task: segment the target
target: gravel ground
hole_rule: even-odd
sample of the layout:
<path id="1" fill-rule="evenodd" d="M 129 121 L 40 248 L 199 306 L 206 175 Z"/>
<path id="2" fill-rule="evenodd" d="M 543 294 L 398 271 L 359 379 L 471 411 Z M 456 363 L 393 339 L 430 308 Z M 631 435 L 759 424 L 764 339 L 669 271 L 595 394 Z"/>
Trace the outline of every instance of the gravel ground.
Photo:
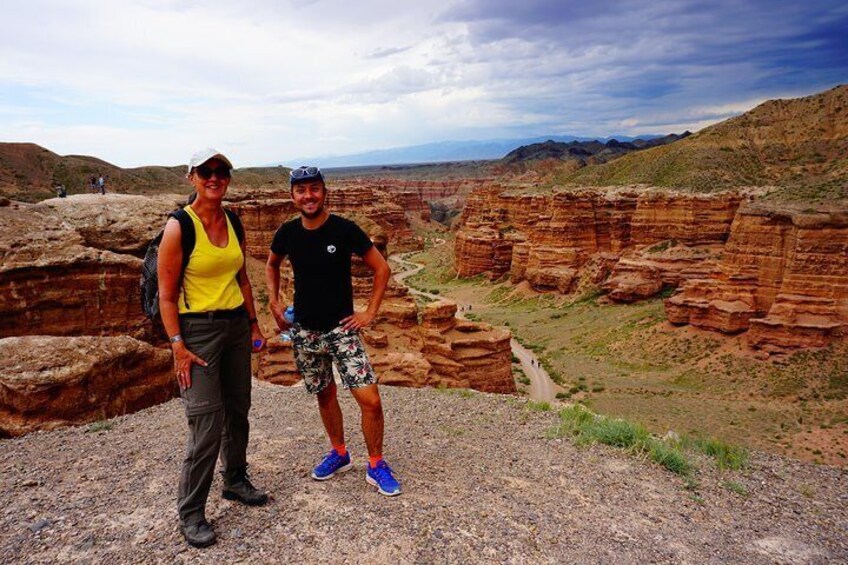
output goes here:
<path id="1" fill-rule="evenodd" d="M 404 485 L 404 495 L 385 499 L 364 481 L 365 450 L 357 423 L 358 411 L 346 393 L 342 400 L 355 469 L 321 484 L 309 478 L 309 470 L 327 448 L 314 400 L 301 387 L 285 388 L 255 381 L 250 457 L 253 482 L 271 492 L 272 500 L 266 507 L 250 508 L 220 499 L 220 479 L 216 479 L 206 512 L 219 534 L 218 544 L 203 551 L 186 546 L 177 529 L 175 493 L 186 430 L 181 404 L 177 400 L 128 416 L 112 419 L 110 429 L 72 428 L 0 442 L 0 561 L 33 563 L 260 562 L 524 562 L 827 563 L 848 562 L 848 473 L 842 469 L 807 464 L 757 453 L 745 472 L 719 472 L 705 459 L 699 461 L 696 490 L 687 490 L 684 480 L 648 462 L 604 446 L 576 448 L 570 440 L 545 440 L 545 432 L 557 422 L 555 413 L 528 411 L 523 399 L 469 392 L 382 388 L 387 420 L 386 456 Z"/>

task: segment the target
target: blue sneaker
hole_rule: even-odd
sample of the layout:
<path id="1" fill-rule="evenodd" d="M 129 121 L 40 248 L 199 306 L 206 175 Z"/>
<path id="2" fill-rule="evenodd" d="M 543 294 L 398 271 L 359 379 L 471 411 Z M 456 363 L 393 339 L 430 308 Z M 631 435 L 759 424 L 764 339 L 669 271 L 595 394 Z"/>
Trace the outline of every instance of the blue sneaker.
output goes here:
<path id="1" fill-rule="evenodd" d="M 349 452 L 342 457 L 334 449 L 327 453 L 321 463 L 315 467 L 311 475 L 313 479 L 320 480 L 326 480 L 331 478 L 337 473 L 349 470 L 352 466 L 351 460 Z"/>
<path id="2" fill-rule="evenodd" d="M 399 482 L 393 477 L 391 468 L 381 459 L 375 468 L 371 468 L 370 463 L 367 464 L 366 475 L 366 480 L 370 485 L 378 487 L 379 493 L 386 496 L 395 496 L 401 494 L 401 488 Z"/>

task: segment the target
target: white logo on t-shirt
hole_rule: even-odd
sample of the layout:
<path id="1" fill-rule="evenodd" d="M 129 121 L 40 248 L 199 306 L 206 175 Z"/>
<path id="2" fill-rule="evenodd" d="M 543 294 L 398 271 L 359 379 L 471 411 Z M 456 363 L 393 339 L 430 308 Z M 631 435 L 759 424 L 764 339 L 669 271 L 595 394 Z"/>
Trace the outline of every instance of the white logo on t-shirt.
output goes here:
<path id="1" fill-rule="evenodd" d="M 333 253 L 335 253 L 336 249 L 337 248 L 333 245 L 329 245 L 328 247 L 327 245 L 327 251 L 332 254 Z"/>

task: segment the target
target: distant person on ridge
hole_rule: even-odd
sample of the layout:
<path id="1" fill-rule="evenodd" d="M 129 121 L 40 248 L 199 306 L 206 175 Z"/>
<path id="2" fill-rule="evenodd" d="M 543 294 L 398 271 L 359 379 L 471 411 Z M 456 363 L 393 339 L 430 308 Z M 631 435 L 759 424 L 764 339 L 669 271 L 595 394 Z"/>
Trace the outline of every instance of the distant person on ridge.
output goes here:
<path id="1" fill-rule="evenodd" d="M 67 196 L 67 192 L 66 188 L 63 183 L 59 183 L 56 187 L 56 191 L 59 198 L 66 198 Z"/>
<path id="2" fill-rule="evenodd" d="M 98 177 L 97 184 L 98 188 L 101 195 L 105 195 L 106 189 L 106 181 L 103 175 L 102 174 Z"/>
<path id="3" fill-rule="evenodd" d="M 236 216 L 231 217 L 222 205 L 231 177 L 231 163 L 224 155 L 211 148 L 196 153 L 189 162 L 188 177 L 197 197 L 181 211 L 185 215 L 169 218 L 159 249 L 158 272 L 161 317 L 172 346 L 175 370 L 188 421 L 189 438 L 179 482 L 178 505 L 180 528 L 187 542 L 197 548 L 214 544 L 216 536 L 205 515 L 205 508 L 214 473 L 216 458 L 220 457 L 224 485 L 222 497 L 249 505 L 265 505 L 269 496 L 253 486 L 247 473 L 246 451 L 249 433 L 248 415 L 251 403 L 251 350 L 258 351 L 264 347 L 265 339 L 257 323 L 251 285 L 246 273 L 245 246 Z M 195 243 L 187 263 L 183 262 L 182 225 L 186 220 L 194 227 Z"/>
<path id="4" fill-rule="evenodd" d="M 345 444 L 342 414 L 337 397 L 337 388 L 333 375 L 333 364 L 338 369 L 344 387 L 349 389 L 361 409 L 361 423 L 369 456 L 365 480 L 385 496 L 401 494 L 400 485 L 383 457 L 384 416 L 376 378 L 357 330 L 370 324 L 377 314 L 390 277 L 390 267 L 362 229 L 353 222 L 329 213 L 324 206 L 327 192 L 323 175 L 317 167 L 300 167 L 290 172 L 291 197 L 301 216 L 281 225 L 274 236 L 266 266 L 266 276 L 271 312 L 281 330 L 291 327 L 284 317 L 284 308 L 279 304 L 280 266 L 284 257 L 289 257 L 295 277 L 294 320 L 290 333 L 297 366 L 309 393 L 316 394 L 320 414 L 332 449 L 313 470 L 312 477 L 317 480 L 325 480 L 352 467 L 351 458 Z M 351 271 L 351 255 L 357 253 L 374 273 L 373 289 L 367 310 L 354 313 Z"/>

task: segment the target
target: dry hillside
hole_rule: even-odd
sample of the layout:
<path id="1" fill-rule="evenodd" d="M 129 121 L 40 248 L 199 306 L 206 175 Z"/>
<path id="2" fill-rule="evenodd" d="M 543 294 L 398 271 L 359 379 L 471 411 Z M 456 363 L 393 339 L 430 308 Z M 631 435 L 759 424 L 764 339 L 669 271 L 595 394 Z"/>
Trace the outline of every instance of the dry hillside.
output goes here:
<path id="1" fill-rule="evenodd" d="M 59 183 L 64 184 L 70 194 L 89 193 L 88 180 L 93 175 L 104 174 L 107 178 L 107 189 L 111 192 L 126 194 L 165 194 L 186 192 L 188 187 L 185 181 L 185 166 L 148 166 L 124 169 L 95 157 L 74 155 L 62 156 L 32 143 L 0 143 L 0 196 L 26 202 L 35 202 L 56 196 L 53 187 Z M 234 176 L 234 186 L 257 187 L 278 182 L 287 182 L 288 169 L 280 167 L 238 169 Z"/>
<path id="2" fill-rule="evenodd" d="M 666 187 L 688 188 L 707 192 L 734 186 L 780 186 L 789 198 L 848 198 L 848 85 L 841 85 L 822 93 L 798 99 L 768 101 L 741 115 L 707 128 L 679 142 L 628 155 L 609 163 L 555 174 L 555 182 L 585 185 L 614 185 L 642 183 Z"/>

